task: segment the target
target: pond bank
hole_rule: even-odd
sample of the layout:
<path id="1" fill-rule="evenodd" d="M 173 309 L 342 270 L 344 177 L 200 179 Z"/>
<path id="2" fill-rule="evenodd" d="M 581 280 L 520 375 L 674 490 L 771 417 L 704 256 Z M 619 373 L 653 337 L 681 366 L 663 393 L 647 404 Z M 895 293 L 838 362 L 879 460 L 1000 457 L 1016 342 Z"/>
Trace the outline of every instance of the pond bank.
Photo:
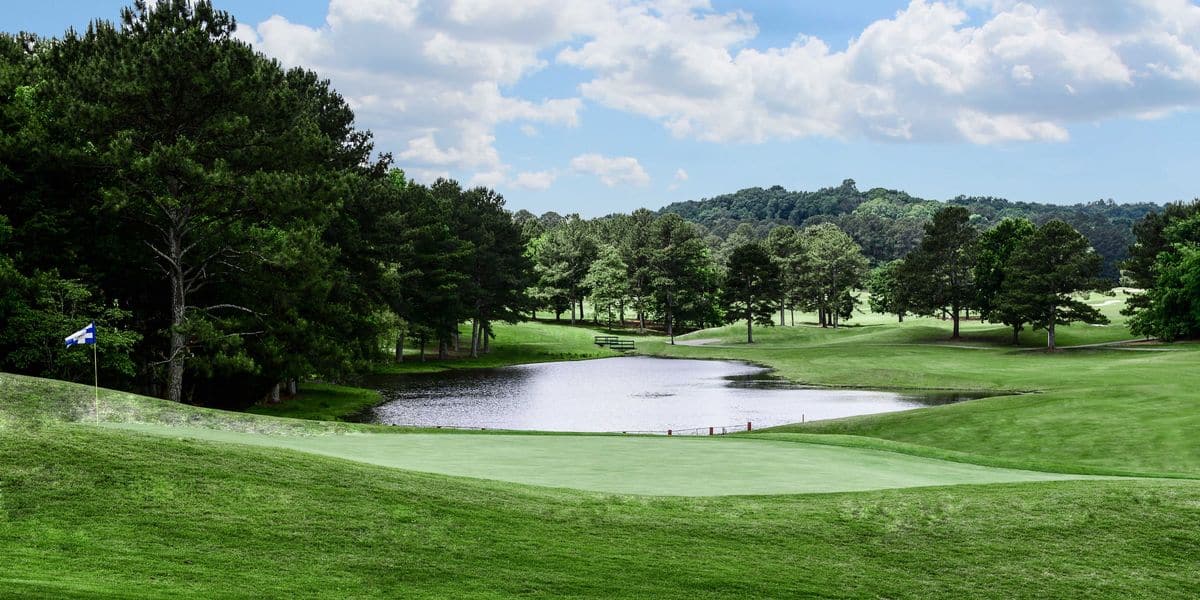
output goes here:
<path id="1" fill-rule="evenodd" d="M 582 327 L 533 322 L 516 324 L 495 324 L 496 338 L 491 347 L 491 352 L 473 359 L 456 355 L 448 360 L 436 360 L 436 354 L 428 354 L 425 362 L 418 361 L 416 355 L 406 354 L 404 363 L 381 363 L 372 368 L 372 375 L 402 375 L 440 373 L 557 361 L 573 361 L 618 356 L 616 352 L 594 345 L 594 336 L 603 332 Z M 257 405 L 246 411 L 257 414 L 327 421 L 345 421 L 382 401 L 375 389 L 361 387 L 361 382 L 356 385 L 337 385 L 326 383 L 301 384 L 299 395 L 274 405 Z M 464 338 L 470 334 L 469 325 L 463 332 Z"/>

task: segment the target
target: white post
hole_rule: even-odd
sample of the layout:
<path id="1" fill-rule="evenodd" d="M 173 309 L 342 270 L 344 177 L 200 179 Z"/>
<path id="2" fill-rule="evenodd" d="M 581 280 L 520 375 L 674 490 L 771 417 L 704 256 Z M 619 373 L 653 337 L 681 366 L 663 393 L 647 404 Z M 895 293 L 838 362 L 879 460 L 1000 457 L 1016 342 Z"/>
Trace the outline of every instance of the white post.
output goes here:
<path id="1" fill-rule="evenodd" d="M 94 401 L 93 405 L 94 417 L 97 422 L 99 422 L 98 405 L 98 350 L 97 348 L 98 344 L 95 340 L 93 344 L 94 370 Z"/>

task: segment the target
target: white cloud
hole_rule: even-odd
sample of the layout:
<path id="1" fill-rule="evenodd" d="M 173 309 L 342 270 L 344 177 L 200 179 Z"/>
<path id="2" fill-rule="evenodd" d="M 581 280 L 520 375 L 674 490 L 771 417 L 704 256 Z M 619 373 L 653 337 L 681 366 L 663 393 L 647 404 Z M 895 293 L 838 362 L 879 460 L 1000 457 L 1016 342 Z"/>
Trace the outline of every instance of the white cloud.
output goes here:
<path id="1" fill-rule="evenodd" d="M 520 123 L 524 135 L 537 135 L 540 128 L 578 126 L 585 100 L 649 118 L 677 137 L 718 142 L 758 142 L 810 137 L 987 143 L 1065 140 L 1071 124 L 1130 116 L 1150 118 L 1200 106 L 1200 7 L 1188 0 L 1132 0 L 1120 2 L 1086 2 L 1075 0 L 915 0 L 892 16 L 873 22 L 841 48 L 799 31 L 787 46 L 754 45 L 759 29 L 748 12 L 715 10 L 707 0 L 423 0 L 331 0 L 324 25 L 310 28 L 277 15 L 252 27 L 240 26 L 236 36 L 288 65 L 302 65 L 330 78 L 354 109 L 360 125 L 375 132 L 379 150 L 393 152 L 402 166 L 414 173 L 474 172 L 495 181 L 509 169 L 496 146 L 495 129 L 502 123 Z M 546 68 L 577 68 L 583 79 L 576 92 L 557 98 L 520 98 L 517 84 Z M 641 176 L 625 182 L 649 180 L 639 165 Z"/>
<path id="2" fill-rule="evenodd" d="M 471 170 L 494 174 L 505 168 L 495 145 L 494 131 L 497 124 L 514 121 L 555 126 L 577 126 L 583 101 L 576 97 L 523 99 L 502 89 L 547 66 L 539 54 L 549 44 L 560 43 L 572 35 L 570 28 L 555 24 L 565 10 L 550 1 L 522 3 L 520 8 L 508 10 L 500 0 L 444 0 L 436 3 L 413 0 L 331 0 L 324 25 L 316 27 L 293 23 L 278 15 L 251 27 L 241 25 L 235 35 L 288 66 L 305 66 L 330 79 L 354 110 L 359 124 L 375 132 L 378 150 L 393 152 L 403 168 L 436 172 Z"/>
<path id="3" fill-rule="evenodd" d="M 500 169 L 496 170 L 481 172 L 477 173 L 470 178 L 467 183 L 467 187 L 475 187 L 480 186 L 494 188 L 501 186 L 507 179 L 505 171 Z"/>
<path id="4" fill-rule="evenodd" d="M 686 170 L 682 168 L 678 168 L 675 173 L 673 179 L 674 179 L 673 183 L 668 186 L 668 191 L 672 191 L 676 190 L 680 187 L 681 183 L 687 181 L 689 176 Z"/>
<path id="5" fill-rule="evenodd" d="M 549 171 L 537 171 L 535 172 L 522 172 L 518 174 L 511 184 L 515 187 L 530 190 L 545 190 L 551 187 L 557 177 L 556 173 Z"/>
<path id="6" fill-rule="evenodd" d="M 638 186 L 647 185 L 650 181 L 650 177 L 642 167 L 637 159 L 632 157 L 608 157 L 598 154 L 583 154 L 572 159 L 570 165 L 573 171 L 596 175 L 606 186 L 611 187 L 621 184 L 628 184 Z"/>
<path id="7" fill-rule="evenodd" d="M 717 14 L 703 5 L 687 5 L 680 10 L 627 7 L 616 16 L 617 25 L 599 27 L 595 38 L 562 50 L 556 60 L 596 73 L 580 87 L 586 99 L 654 119 L 676 136 L 721 142 L 783 140 L 812 136 L 921 140 L 963 140 L 974 143 L 1065 139 L 1067 124 L 1150 113 L 1181 106 L 1200 107 L 1200 7 L 1185 0 L 1146 0 L 1114 3 L 1067 0 L 972 2 L 986 11 L 972 21 L 957 2 L 914 1 L 896 15 L 870 24 L 842 50 L 833 50 L 822 40 L 801 35 L 787 47 L 757 48 L 746 44 L 756 35 L 752 23 L 741 13 Z"/>

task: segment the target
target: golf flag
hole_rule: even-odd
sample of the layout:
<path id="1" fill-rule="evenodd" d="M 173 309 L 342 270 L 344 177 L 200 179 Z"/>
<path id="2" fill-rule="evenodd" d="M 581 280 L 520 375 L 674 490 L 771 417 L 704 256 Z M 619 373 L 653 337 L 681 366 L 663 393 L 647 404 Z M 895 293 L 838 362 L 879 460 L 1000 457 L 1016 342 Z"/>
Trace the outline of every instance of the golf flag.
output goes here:
<path id="1" fill-rule="evenodd" d="M 79 344 L 96 344 L 96 335 L 94 321 L 84 328 L 76 332 L 65 338 L 66 347 L 70 347 Z"/>

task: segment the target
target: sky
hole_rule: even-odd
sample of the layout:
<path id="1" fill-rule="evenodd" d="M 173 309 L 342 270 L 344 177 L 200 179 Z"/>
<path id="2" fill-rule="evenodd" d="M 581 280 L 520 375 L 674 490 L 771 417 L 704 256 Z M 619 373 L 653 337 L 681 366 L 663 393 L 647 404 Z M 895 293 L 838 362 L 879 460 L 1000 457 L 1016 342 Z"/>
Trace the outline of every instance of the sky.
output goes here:
<path id="1" fill-rule="evenodd" d="M 500 190 L 511 208 L 595 216 L 722 194 L 753 186 L 811 190 L 855 179 L 860 189 L 885 187 L 936 200 L 963 194 L 1062 204 L 1099 200 L 1165 202 L 1200 197 L 1200 6 L 1190 0 L 932 0 L 855 2 L 738 0 L 216 0 L 215 5 L 237 17 L 237 37 L 288 66 L 301 65 L 329 78 L 354 109 L 358 125 L 374 132 L 377 152 L 388 152 L 413 179 L 428 182 L 441 175 Z M 98 18 L 116 20 L 125 1 L 42 0 L 0 3 L 0 30 L 54 36 Z"/>

